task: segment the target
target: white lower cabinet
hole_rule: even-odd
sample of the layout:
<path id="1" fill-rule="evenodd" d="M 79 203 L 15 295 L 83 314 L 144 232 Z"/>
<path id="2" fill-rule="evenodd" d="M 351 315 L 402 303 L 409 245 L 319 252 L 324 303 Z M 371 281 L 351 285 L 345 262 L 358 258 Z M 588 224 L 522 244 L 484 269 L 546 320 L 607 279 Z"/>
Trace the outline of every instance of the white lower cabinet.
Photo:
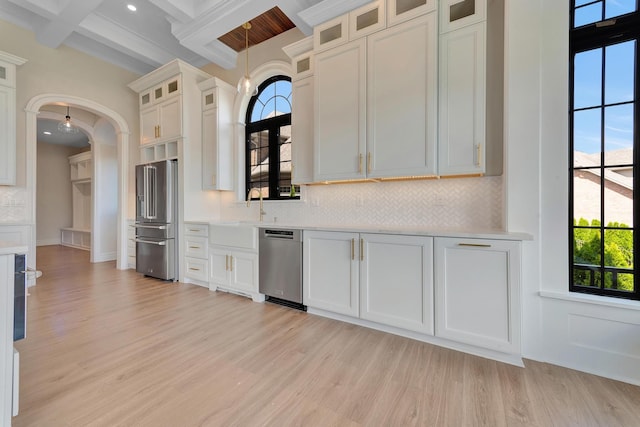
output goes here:
<path id="1" fill-rule="evenodd" d="M 184 243 L 184 263 L 182 267 L 184 270 L 182 281 L 205 287 L 208 287 L 208 281 L 209 277 L 208 270 L 208 223 L 185 222 L 183 229 Z"/>
<path id="2" fill-rule="evenodd" d="M 311 307 L 351 316 L 359 316 L 359 256 L 357 252 L 359 233 L 310 231 L 305 230 L 303 238 L 303 304 Z"/>
<path id="3" fill-rule="evenodd" d="M 520 243 L 513 241 L 447 238 L 435 238 L 435 282 L 437 312 L 435 330 L 436 336 L 476 346 L 511 354 L 520 354 L 521 341 L 520 298 Z"/>
<path id="4" fill-rule="evenodd" d="M 255 300 L 263 300 L 258 293 L 258 256 L 256 252 L 244 251 L 222 246 L 210 246 L 209 255 L 209 286 L 210 290 L 214 291 L 219 289 L 250 296 Z"/>
<path id="5" fill-rule="evenodd" d="M 426 237 L 338 232 L 305 231 L 304 238 L 303 272 L 303 292 L 304 304 L 311 308 L 315 308 L 428 334 L 433 334 L 432 238 Z"/>
<path id="6" fill-rule="evenodd" d="M 375 234 L 362 234 L 361 238 L 360 257 L 360 318 L 392 326 L 432 335 L 434 326 L 433 299 L 433 238 L 427 237 Z"/>

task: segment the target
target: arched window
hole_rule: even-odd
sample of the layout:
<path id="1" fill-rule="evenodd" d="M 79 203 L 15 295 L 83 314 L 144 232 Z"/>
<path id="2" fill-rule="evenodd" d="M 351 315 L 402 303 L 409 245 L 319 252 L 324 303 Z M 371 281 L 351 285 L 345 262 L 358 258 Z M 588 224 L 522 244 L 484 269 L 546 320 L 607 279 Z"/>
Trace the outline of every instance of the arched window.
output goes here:
<path id="1" fill-rule="evenodd" d="M 254 188 L 259 189 L 264 199 L 277 200 L 299 198 L 299 187 L 293 186 L 291 182 L 292 163 L 291 152 L 291 79 L 282 75 L 269 78 L 258 87 L 258 94 L 252 97 L 248 105 L 246 117 L 246 169 L 246 181 L 245 197 Z M 257 192 L 253 192 L 252 197 L 257 199 Z"/>

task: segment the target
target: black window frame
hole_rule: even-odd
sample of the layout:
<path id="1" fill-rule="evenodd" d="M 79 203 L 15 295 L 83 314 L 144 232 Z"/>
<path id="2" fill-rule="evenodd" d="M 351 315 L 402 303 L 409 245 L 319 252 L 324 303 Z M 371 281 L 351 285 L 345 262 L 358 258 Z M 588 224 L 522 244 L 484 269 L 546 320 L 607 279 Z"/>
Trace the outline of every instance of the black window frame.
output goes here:
<path id="1" fill-rule="evenodd" d="M 284 126 L 291 125 L 291 113 L 283 114 L 273 117 L 252 122 L 251 117 L 256 103 L 263 91 L 277 81 L 286 81 L 291 82 L 291 77 L 283 75 L 277 75 L 267 79 L 258 86 L 258 93 L 251 98 L 248 105 L 246 113 L 245 138 L 245 199 L 247 199 L 252 188 L 251 173 L 251 135 L 256 132 L 268 130 L 269 134 L 269 180 L 269 192 L 268 197 L 264 197 L 264 200 L 299 200 L 300 187 L 295 185 L 295 197 L 281 195 L 279 187 L 281 171 L 280 170 L 280 151 L 278 142 L 280 135 L 280 128 Z M 256 191 L 251 196 L 252 199 L 257 199 Z"/>
<path id="2" fill-rule="evenodd" d="M 601 21 L 574 28 L 576 8 L 598 4 L 598 0 L 576 6 L 576 0 L 571 0 L 570 7 L 569 51 L 569 213 L 569 291 L 634 300 L 640 300 L 640 263 L 638 257 L 640 253 L 640 196 L 635 191 L 640 188 L 640 79 L 637 75 L 640 71 L 640 1 L 636 0 L 636 11 L 612 18 L 604 19 L 606 7 L 603 3 Z M 574 57 L 579 53 L 614 45 L 632 40 L 636 41 L 635 60 L 636 78 L 635 82 L 633 127 L 634 131 L 633 148 L 633 226 L 633 269 L 610 267 L 605 265 L 605 235 L 607 230 L 629 230 L 629 228 L 610 227 L 605 222 L 605 195 L 604 170 L 622 165 L 606 164 L 604 160 L 605 149 L 601 148 L 601 158 L 600 165 L 595 167 L 574 167 L 574 113 L 586 108 L 574 108 Z M 585 169 L 596 169 L 600 174 L 600 225 L 581 226 L 574 223 L 574 186 L 575 172 Z M 600 266 L 576 264 L 574 257 L 574 232 L 578 229 L 592 229 L 600 232 Z M 615 288 L 618 273 L 634 274 L 634 287 L 632 292 L 611 288 L 605 288 L 605 273 L 609 273 Z M 605 124 L 604 117 L 606 107 L 618 105 L 615 103 L 607 104 L 604 94 L 605 86 L 605 60 L 603 56 L 601 80 L 602 84 L 601 115 L 601 123 Z M 587 285 L 574 283 L 574 274 L 576 270 L 587 270 L 591 283 Z M 605 125 L 600 129 L 601 146 L 604 147 Z M 598 277 L 599 285 L 595 286 L 594 277 Z"/>

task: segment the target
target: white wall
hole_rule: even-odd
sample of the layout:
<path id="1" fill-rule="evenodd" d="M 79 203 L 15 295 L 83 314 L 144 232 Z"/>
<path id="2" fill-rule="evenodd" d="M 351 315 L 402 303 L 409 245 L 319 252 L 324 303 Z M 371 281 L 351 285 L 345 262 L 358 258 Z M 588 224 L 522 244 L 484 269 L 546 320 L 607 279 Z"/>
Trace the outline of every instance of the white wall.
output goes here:
<path id="1" fill-rule="evenodd" d="M 529 232 L 535 240 L 524 244 L 523 263 L 523 345 L 524 356 L 633 383 L 640 384 L 640 303 L 615 299 L 574 294 L 568 292 L 568 141 L 568 3 L 554 0 L 522 1 L 508 0 L 507 5 L 507 163 L 506 200 L 508 229 Z"/>
<path id="2" fill-rule="evenodd" d="M 17 187 L 0 187 L 0 199 L 5 192 L 24 191 L 27 183 L 26 174 L 25 108 L 28 102 L 37 95 L 52 93 L 69 95 L 93 101 L 119 113 L 128 123 L 132 141 L 139 141 L 138 97 L 126 85 L 140 76 L 85 54 L 63 45 L 56 49 L 52 49 L 37 43 L 32 32 L 4 21 L 0 21 L 0 50 L 25 58 L 29 61 L 17 69 Z M 30 217 L 30 194 L 21 193 L 17 196 L 26 198 L 22 221 L 34 223 L 35 219 Z M 139 157 L 136 144 L 130 144 L 129 155 L 133 162 Z M 133 201 L 133 192 L 130 191 L 130 206 Z M 134 172 L 131 166 L 129 173 L 131 180 Z M 5 219 L 0 217 L 0 223 Z M 135 211 L 131 210 L 130 215 Z"/>
<path id="3" fill-rule="evenodd" d="M 70 179 L 70 169 L 68 157 L 86 150 L 41 142 L 38 144 L 37 173 L 37 195 L 36 213 L 37 219 L 36 226 L 37 246 L 60 244 L 60 228 L 72 227 L 72 195 Z"/>
<path id="4" fill-rule="evenodd" d="M 92 181 L 94 198 L 93 203 L 92 245 L 91 262 L 99 262 L 116 259 L 117 251 L 117 225 L 118 191 L 117 182 L 118 162 L 115 131 L 112 125 L 105 119 L 100 119 L 95 126 L 93 149 L 94 169 L 94 176 Z"/>

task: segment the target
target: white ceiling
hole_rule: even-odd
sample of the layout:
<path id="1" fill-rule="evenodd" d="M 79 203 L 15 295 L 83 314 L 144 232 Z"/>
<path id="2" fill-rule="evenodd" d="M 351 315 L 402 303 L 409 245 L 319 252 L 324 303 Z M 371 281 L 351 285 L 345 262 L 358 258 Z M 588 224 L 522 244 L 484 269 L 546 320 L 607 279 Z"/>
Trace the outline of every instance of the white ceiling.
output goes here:
<path id="1" fill-rule="evenodd" d="M 236 67 L 237 53 L 216 39 L 242 24 L 277 5 L 304 34 L 310 35 L 313 26 L 371 1 L 367 0 L 0 0 L 0 18 L 33 31 L 39 43 L 55 49 L 64 44 L 137 73 L 145 74 L 176 58 L 199 67 L 211 62 L 227 69 Z M 127 4 L 135 4 L 137 12 L 127 10 Z"/>

